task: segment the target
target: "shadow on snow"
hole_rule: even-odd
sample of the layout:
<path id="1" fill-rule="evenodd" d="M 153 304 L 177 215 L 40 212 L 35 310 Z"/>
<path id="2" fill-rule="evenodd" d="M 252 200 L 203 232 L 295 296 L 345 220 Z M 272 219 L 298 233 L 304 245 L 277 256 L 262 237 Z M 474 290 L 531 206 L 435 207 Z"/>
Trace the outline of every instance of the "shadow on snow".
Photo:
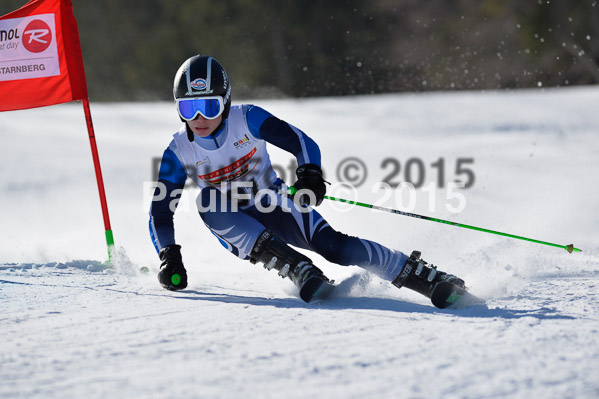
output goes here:
<path id="1" fill-rule="evenodd" d="M 557 314 L 557 310 L 545 307 L 529 310 L 503 309 L 497 308 L 491 309 L 484 305 L 477 305 L 459 309 L 439 309 L 429 305 L 422 305 L 391 298 L 359 297 L 334 297 L 326 301 L 307 304 L 303 302 L 298 298 L 275 298 L 253 297 L 188 290 L 184 290 L 177 293 L 173 298 L 192 300 L 218 302 L 232 304 L 242 304 L 254 306 L 271 306 L 279 308 L 296 308 L 320 310 L 373 310 L 408 313 L 445 314 L 461 317 L 517 319 L 527 317 L 531 317 L 542 320 L 555 319 L 575 319 L 575 317 Z"/>

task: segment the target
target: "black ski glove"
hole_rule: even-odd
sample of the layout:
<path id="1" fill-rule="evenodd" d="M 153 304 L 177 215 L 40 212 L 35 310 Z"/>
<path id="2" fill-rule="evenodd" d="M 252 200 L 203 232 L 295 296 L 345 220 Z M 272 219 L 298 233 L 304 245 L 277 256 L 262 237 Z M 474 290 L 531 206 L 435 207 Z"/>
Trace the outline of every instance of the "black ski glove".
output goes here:
<path id="1" fill-rule="evenodd" d="M 159 256 L 162 261 L 160 271 L 158 274 L 158 279 L 161 285 L 166 289 L 174 291 L 183 289 L 187 287 L 187 274 L 183 264 L 179 245 L 174 244 L 163 247 L 160 251 Z"/>
<path id="2" fill-rule="evenodd" d="M 297 180 L 293 186 L 297 191 L 304 189 L 310 191 L 314 194 L 316 201 L 315 205 L 310 203 L 310 197 L 307 193 L 302 195 L 297 199 L 300 205 L 304 206 L 306 205 L 317 206 L 321 204 L 326 193 L 326 189 L 325 182 L 322 176 L 322 171 L 320 167 L 314 164 L 306 164 L 297 168 L 296 172 Z M 295 197 L 293 201 L 297 201 Z"/>

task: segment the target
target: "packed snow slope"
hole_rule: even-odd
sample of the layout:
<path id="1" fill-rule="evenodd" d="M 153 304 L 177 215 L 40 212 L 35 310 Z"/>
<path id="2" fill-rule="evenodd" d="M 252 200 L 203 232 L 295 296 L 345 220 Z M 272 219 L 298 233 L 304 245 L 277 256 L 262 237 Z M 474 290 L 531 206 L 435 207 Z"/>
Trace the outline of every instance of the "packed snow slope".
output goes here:
<path id="1" fill-rule="evenodd" d="M 114 235 L 119 250 L 113 268 L 107 269 L 102 218 L 81 104 L 72 104 L 0 114 L 0 185 L 2 237 L 0 241 L 0 397 L 5 398 L 237 398 L 324 397 L 347 398 L 595 398 L 599 396 L 599 184 L 599 87 L 568 89 L 478 93 L 412 94 L 254 102 L 304 131 L 320 145 L 326 178 L 333 183 L 331 194 L 564 245 L 572 243 L 583 251 L 570 254 L 562 249 L 422 220 L 327 202 L 318 208 L 334 228 L 407 252 L 420 249 L 424 259 L 464 278 L 472 291 L 486 299 L 486 305 L 457 310 L 437 310 L 424 298 L 405 289 L 399 290 L 355 267 L 339 267 L 311 253 L 312 259 L 340 285 L 329 302 L 304 304 L 296 295 L 290 282 L 230 255 L 205 228 L 195 208 L 196 189 L 186 188 L 175 218 L 176 234 L 189 275 L 189 288 L 173 293 L 160 288 L 155 277 L 159 261 L 148 234 L 148 207 L 155 164 L 180 124 L 172 103 L 93 104 L 92 109 Z M 290 155 L 273 148 L 272 161 L 290 184 Z M 421 187 L 413 192 L 406 188 L 389 193 L 373 186 L 384 180 L 394 185 L 408 179 Z M 361 183 L 355 193 L 335 191 L 342 178 Z M 456 190 L 448 184 L 458 179 L 470 187 Z M 149 276 L 138 272 L 141 266 L 150 267 Z"/>

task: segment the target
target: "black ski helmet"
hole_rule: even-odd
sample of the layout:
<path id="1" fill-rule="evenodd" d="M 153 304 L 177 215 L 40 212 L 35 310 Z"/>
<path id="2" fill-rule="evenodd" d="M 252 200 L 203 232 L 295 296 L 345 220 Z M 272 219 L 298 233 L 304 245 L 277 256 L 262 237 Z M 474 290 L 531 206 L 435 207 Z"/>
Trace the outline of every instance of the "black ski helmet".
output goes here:
<path id="1" fill-rule="evenodd" d="M 224 99 L 225 108 L 223 112 L 223 120 L 228 117 L 231 104 L 231 87 L 227 72 L 217 60 L 212 57 L 203 55 L 196 55 L 186 60 L 180 67 L 176 74 L 174 81 L 173 94 L 175 100 L 183 98 L 197 98 L 213 96 L 220 96 Z"/>

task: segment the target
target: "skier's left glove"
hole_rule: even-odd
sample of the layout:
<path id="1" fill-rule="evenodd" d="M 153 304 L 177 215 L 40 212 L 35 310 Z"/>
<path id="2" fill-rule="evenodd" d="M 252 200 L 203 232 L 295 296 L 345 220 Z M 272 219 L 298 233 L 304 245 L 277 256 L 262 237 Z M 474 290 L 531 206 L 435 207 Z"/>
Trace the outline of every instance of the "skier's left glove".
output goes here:
<path id="1" fill-rule="evenodd" d="M 183 264 L 179 245 L 174 244 L 163 247 L 159 252 L 159 256 L 162 261 L 160 272 L 158 274 L 158 279 L 161 285 L 166 289 L 174 291 L 183 289 L 187 287 L 187 275 L 186 270 Z"/>
<path id="2" fill-rule="evenodd" d="M 322 171 L 320 167 L 314 164 L 305 164 L 298 167 L 296 171 L 297 180 L 293 186 L 297 191 L 304 190 L 308 190 L 313 193 L 316 201 L 315 203 L 310 203 L 310 196 L 306 193 L 293 200 L 298 200 L 300 205 L 304 206 L 306 205 L 317 206 L 321 204 L 326 193 L 325 181 L 322 176 Z"/>

